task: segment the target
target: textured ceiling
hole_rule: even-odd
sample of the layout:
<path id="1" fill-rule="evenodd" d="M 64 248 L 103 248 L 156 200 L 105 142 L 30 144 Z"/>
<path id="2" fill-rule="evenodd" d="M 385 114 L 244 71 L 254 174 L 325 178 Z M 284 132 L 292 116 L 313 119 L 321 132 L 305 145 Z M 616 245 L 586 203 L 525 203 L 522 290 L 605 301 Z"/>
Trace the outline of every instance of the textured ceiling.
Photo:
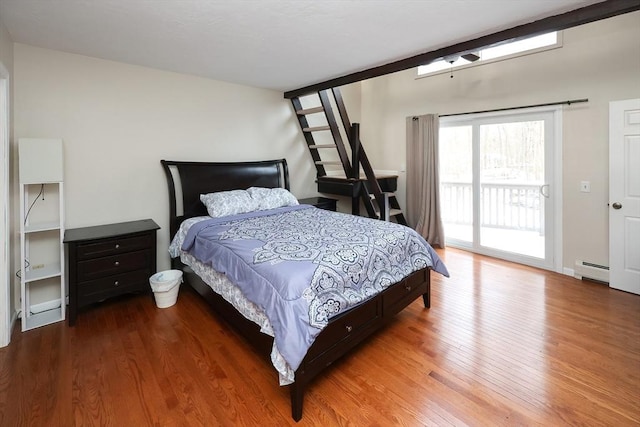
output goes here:
<path id="1" fill-rule="evenodd" d="M 601 0 L 296 0 L 0 0 L 0 17 L 15 42 L 111 60 L 281 91 L 290 90 L 387 63 L 595 3 Z"/>

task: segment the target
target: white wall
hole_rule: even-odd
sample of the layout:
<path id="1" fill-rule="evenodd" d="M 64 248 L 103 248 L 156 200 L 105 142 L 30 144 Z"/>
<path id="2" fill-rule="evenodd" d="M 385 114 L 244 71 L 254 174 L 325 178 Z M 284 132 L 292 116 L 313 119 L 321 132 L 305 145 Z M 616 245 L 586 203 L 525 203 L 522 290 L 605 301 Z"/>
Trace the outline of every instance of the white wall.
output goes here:
<path id="1" fill-rule="evenodd" d="M 153 218 L 162 228 L 158 234 L 158 269 L 169 268 L 168 194 L 165 176 L 160 164 L 160 159 L 212 161 L 259 160 L 285 157 L 288 161 L 293 193 L 299 197 L 315 196 L 314 169 L 289 101 L 279 92 L 254 88 L 38 48 L 15 43 L 15 140 L 22 137 L 55 137 L 64 139 L 64 158 L 66 229 L 71 228 L 147 218 Z M 20 227 L 13 220 L 14 233 Z"/>
<path id="2" fill-rule="evenodd" d="M 586 98 L 590 102 L 566 107 L 563 116 L 563 263 L 566 268 L 573 268 L 574 260 L 578 259 L 608 265 L 608 107 L 609 101 L 640 97 L 640 11 L 566 30 L 563 48 L 505 61 L 454 71 L 454 79 L 447 74 L 417 79 L 415 69 L 362 82 L 362 141 L 376 169 L 400 169 L 405 161 L 405 117 L 428 113 L 446 114 Z M 580 180 L 591 181 L 591 193 L 579 193 Z M 403 179 L 398 188 L 404 190 Z"/>

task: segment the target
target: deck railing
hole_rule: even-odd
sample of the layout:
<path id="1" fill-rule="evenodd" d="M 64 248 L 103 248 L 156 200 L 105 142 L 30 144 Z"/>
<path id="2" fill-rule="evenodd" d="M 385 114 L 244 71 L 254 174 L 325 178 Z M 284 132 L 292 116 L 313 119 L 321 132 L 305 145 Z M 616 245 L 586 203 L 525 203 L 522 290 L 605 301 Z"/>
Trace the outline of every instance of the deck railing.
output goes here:
<path id="1" fill-rule="evenodd" d="M 534 231 L 544 234 L 542 217 L 544 202 L 543 197 L 540 192 L 540 185 L 528 184 L 484 183 L 480 185 L 480 219 L 482 227 L 488 227 Z M 464 225 L 471 225 L 473 217 L 473 192 L 471 183 L 459 182 L 441 182 L 441 207 L 443 222 Z"/>

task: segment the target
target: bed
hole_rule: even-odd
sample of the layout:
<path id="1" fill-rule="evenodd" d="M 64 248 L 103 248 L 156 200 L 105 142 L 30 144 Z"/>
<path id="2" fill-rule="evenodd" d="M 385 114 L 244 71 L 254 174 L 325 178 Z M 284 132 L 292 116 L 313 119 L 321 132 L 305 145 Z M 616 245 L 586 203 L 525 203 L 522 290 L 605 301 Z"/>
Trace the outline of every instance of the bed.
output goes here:
<path id="1" fill-rule="evenodd" d="M 212 307 L 273 364 L 279 374 L 281 384 L 290 386 L 292 417 L 298 422 L 302 417 L 304 392 L 313 378 L 388 322 L 396 314 L 421 296 L 426 308 L 430 307 L 430 273 L 432 269 L 448 276 L 447 269 L 432 249 L 423 247 L 413 230 L 394 224 L 340 213 L 325 211 L 290 200 L 288 171 L 285 159 L 265 161 L 222 163 L 161 160 L 168 181 L 172 268 L 183 270 L 186 283 L 198 292 Z M 389 261 L 379 254 L 373 261 L 365 261 L 364 254 L 375 251 L 389 254 Z M 334 284 L 343 279 L 332 277 L 337 270 L 343 272 L 351 287 Z M 226 211 L 227 196 L 241 197 L 241 201 Z M 259 300 L 263 288 L 275 288 L 275 293 Z M 276 194 L 283 199 L 274 204 L 262 196 Z M 366 250 L 366 243 L 350 243 L 357 238 L 377 243 Z M 336 235 L 350 235 L 349 245 L 340 243 Z M 332 247 L 330 254 L 319 246 L 319 240 Z M 237 210 L 247 200 L 258 205 Z M 237 251 L 233 258 L 226 260 L 228 252 Z M 407 265 L 397 260 L 407 257 Z M 295 264 L 297 270 L 287 270 Z"/>

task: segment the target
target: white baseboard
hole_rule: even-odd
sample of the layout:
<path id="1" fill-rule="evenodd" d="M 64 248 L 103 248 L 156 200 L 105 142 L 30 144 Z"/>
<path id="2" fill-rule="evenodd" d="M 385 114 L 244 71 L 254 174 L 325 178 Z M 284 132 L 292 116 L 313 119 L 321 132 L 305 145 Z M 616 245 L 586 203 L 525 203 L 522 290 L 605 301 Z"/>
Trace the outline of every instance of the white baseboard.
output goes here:
<path id="1" fill-rule="evenodd" d="M 11 340 L 11 336 L 17 320 L 18 318 L 18 313 L 17 311 L 13 311 L 12 315 L 10 316 L 8 328 L 7 332 L 8 334 L 6 337 L 6 342 L 0 342 L 0 348 L 5 347 L 9 345 Z"/>

